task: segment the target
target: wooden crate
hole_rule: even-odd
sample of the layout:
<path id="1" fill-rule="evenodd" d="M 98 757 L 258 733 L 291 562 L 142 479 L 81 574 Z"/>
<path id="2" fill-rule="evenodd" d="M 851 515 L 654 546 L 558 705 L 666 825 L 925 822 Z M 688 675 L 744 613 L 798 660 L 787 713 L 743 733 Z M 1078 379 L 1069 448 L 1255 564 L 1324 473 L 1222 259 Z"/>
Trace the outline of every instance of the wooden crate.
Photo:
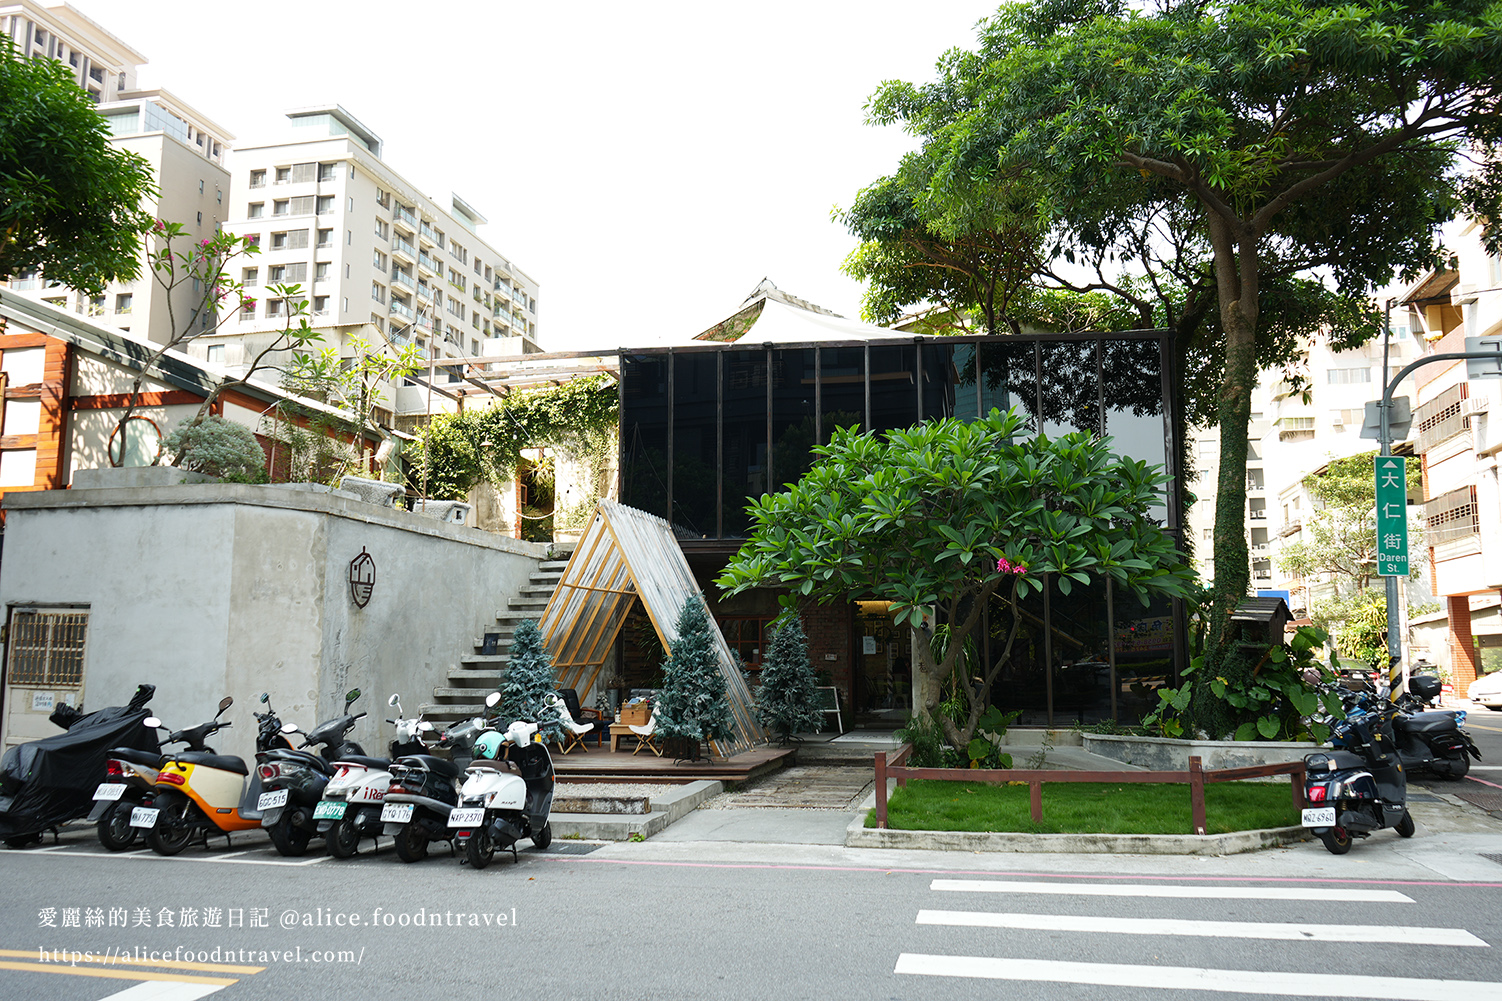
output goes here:
<path id="1" fill-rule="evenodd" d="M 649 722 L 651 707 L 645 703 L 638 703 L 634 705 L 626 705 L 621 707 L 617 722 L 623 725 L 631 725 L 644 726 Z"/>

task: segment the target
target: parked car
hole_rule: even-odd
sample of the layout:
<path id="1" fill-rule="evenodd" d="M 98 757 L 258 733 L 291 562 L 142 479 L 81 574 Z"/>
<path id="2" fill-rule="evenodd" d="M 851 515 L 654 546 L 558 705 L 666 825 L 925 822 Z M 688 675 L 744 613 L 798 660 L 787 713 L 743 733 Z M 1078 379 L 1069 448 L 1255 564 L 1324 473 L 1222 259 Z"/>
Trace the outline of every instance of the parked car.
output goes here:
<path id="1" fill-rule="evenodd" d="M 1496 671 L 1477 680 L 1470 685 L 1467 694 L 1470 700 L 1480 704 L 1493 711 L 1502 711 L 1502 671 Z"/>

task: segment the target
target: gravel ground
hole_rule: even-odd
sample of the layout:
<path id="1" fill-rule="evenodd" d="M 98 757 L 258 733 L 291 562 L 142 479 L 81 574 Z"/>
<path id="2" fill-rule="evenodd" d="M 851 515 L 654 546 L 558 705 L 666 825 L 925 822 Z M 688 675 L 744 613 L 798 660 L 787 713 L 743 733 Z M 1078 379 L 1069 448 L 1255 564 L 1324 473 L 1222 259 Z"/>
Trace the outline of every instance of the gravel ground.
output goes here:
<path id="1" fill-rule="evenodd" d="M 604 797 L 615 796 L 644 796 L 650 799 L 667 793 L 679 787 L 674 785 L 664 784 L 610 783 L 586 783 L 564 782 L 555 786 L 554 798 Z"/>

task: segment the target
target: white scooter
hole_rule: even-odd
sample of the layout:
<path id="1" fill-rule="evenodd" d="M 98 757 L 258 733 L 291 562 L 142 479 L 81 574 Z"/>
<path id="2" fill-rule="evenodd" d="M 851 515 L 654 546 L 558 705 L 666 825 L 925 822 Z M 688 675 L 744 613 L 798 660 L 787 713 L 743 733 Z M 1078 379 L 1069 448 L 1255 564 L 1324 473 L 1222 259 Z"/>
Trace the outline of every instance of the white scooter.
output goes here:
<path id="1" fill-rule="evenodd" d="M 427 748 L 423 738 L 433 732 L 434 726 L 418 717 L 406 719 L 397 694 L 393 694 L 387 702 L 398 710 L 398 718 L 386 720 L 397 728 L 390 746 L 390 759 L 347 754 L 335 762 L 335 774 L 329 780 L 313 813 L 319 835 L 324 837 L 330 854 L 337 858 L 348 858 L 356 854 L 359 841 L 365 837 L 376 838 L 385 829 L 380 819 L 382 808 L 392 777 L 389 767 L 392 760 L 408 755 L 424 753 Z"/>
<path id="2" fill-rule="evenodd" d="M 467 861 L 476 869 L 487 867 L 497 849 L 511 851 L 516 862 L 516 841 L 529 837 L 537 849 L 546 849 L 552 840 L 549 816 L 555 785 L 554 768 L 545 744 L 534 741 L 539 725 L 516 720 L 501 734 L 490 728 L 474 740 L 474 757 L 460 791 L 460 804 L 450 813 L 449 826 L 456 829 L 455 846 L 463 848 Z M 499 693 L 492 693 L 485 702 L 492 709 L 499 700 Z"/>

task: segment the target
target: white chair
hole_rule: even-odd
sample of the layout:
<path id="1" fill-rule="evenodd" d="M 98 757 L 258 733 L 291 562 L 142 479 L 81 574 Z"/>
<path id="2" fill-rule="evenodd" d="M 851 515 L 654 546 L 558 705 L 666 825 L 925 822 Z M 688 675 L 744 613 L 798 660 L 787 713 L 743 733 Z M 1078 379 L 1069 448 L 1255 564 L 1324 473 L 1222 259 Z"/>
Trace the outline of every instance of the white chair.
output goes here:
<path id="1" fill-rule="evenodd" d="M 546 704 L 557 712 L 565 731 L 564 738 L 560 741 L 561 753 L 566 754 L 575 747 L 584 748 L 582 737 L 594 730 L 594 724 L 582 723 L 575 721 L 561 698 L 555 695 L 548 695 Z"/>
<path id="2" fill-rule="evenodd" d="M 637 745 L 632 756 L 644 748 L 650 749 L 657 756 L 662 756 L 662 750 L 655 737 L 655 733 L 657 725 L 658 711 L 655 705 L 646 725 L 630 725 L 629 728 L 637 739 Z"/>

